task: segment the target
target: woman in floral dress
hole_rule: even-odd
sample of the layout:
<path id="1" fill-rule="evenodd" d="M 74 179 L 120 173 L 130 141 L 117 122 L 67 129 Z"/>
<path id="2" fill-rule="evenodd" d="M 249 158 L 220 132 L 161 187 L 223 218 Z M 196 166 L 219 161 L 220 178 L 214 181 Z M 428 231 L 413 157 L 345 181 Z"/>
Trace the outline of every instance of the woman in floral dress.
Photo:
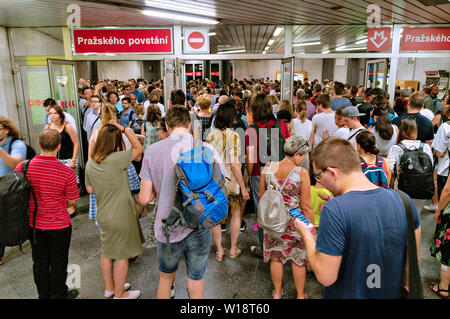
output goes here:
<path id="1" fill-rule="evenodd" d="M 442 192 L 434 218 L 437 223 L 433 243 L 431 249 L 431 255 L 437 259 L 441 264 L 441 269 L 440 273 L 441 277 L 439 283 L 430 282 L 429 288 L 437 295 L 441 298 L 448 299 L 449 294 L 450 276 L 450 269 L 449 271 L 450 263 L 450 179 L 449 177 Z"/>
<path id="2" fill-rule="evenodd" d="M 308 171 L 298 166 L 304 160 L 310 149 L 307 141 L 302 136 L 292 136 L 286 140 L 284 151 L 286 155 L 284 159 L 277 163 L 270 163 L 266 165 L 261 175 L 259 198 L 262 197 L 268 186 L 279 190 L 286 180 L 282 193 L 286 207 L 286 211 L 280 213 L 287 214 L 290 219 L 288 226 L 285 232 L 281 235 L 265 230 L 264 231 L 264 262 L 271 261 L 270 266 L 271 277 L 274 287 L 272 294 L 273 299 L 280 299 L 283 293 L 282 287 L 282 281 L 284 269 L 284 264 L 291 259 L 294 281 L 297 292 L 297 298 L 302 299 L 307 299 L 308 297 L 304 292 L 304 287 L 306 279 L 306 266 L 307 262 L 306 249 L 305 245 L 301 236 L 296 232 L 293 218 L 288 211 L 294 208 L 299 208 L 304 216 L 314 223 L 314 218 L 310 195 L 310 181 Z"/>

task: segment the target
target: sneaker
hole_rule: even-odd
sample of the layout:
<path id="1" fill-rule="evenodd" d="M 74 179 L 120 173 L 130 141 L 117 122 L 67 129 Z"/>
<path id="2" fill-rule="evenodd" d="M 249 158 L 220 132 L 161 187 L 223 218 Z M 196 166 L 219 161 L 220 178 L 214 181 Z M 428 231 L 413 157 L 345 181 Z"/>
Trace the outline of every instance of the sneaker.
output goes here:
<path id="1" fill-rule="evenodd" d="M 259 246 L 251 246 L 250 249 L 252 253 L 259 257 L 263 257 L 263 252 L 262 248 L 258 245 Z"/>
<path id="2" fill-rule="evenodd" d="M 76 299 L 79 294 L 79 291 L 76 289 L 70 289 L 72 290 L 68 290 L 66 295 L 65 299 Z"/>
<path id="3" fill-rule="evenodd" d="M 437 205 L 429 204 L 431 205 L 424 206 L 423 208 L 428 211 L 433 211 L 433 212 L 437 210 Z"/>
<path id="4" fill-rule="evenodd" d="M 132 290 L 134 291 L 129 291 L 128 293 L 128 297 L 119 297 L 121 298 L 114 297 L 114 299 L 138 299 L 140 297 L 141 293 L 139 290 Z"/>
<path id="5" fill-rule="evenodd" d="M 104 296 L 105 298 L 109 298 L 113 297 L 115 292 L 113 291 L 106 291 L 105 289 Z M 124 291 L 126 291 L 132 286 L 129 283 L 125 283 L 124 286 Z"/>
<path id="6" fill-rule="evenodd" d="M 246 230 L 247 229 L 247 225 L 245 221 L 243 219 L 240 226 L 240 231 L 242 232 Z"/>
<path id="7" fill-rule="evenodd" d="M 174 298 L 175 297 L 175 293 L 174 286 L 172 286 L 171 289 L 171 298 Z"/>
<path id="8" fill-rule="evenodd" d="M 221 232 L 223 233 L 227 231 L 226 224 L 221 224 Z"/>

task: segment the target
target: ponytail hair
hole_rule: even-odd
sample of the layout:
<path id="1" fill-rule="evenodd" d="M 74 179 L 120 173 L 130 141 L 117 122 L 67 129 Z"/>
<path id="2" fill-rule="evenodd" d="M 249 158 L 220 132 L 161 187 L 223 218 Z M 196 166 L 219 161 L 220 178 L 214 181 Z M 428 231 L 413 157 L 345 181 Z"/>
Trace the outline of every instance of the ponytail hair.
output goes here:
<path id="1" fill-rule="evenodd" d="M 298 117 L 301 121 L 303 123 L 305 122 L 307 114 L 307 107 L 306 103 L 302 100 L 301 100 L 297 102 L 295 106 L 295 109 L 297 113 Z"/>
<path id="2" fill-rule="evenodd" d="M 370 153 L 376 155 L 381 151 L 376 147 L 376 140 L 375 136 L 371 132 L 367 130 L 363 130 L 363 131 L 356 135 L 356 142 L 366 153 Z"/>

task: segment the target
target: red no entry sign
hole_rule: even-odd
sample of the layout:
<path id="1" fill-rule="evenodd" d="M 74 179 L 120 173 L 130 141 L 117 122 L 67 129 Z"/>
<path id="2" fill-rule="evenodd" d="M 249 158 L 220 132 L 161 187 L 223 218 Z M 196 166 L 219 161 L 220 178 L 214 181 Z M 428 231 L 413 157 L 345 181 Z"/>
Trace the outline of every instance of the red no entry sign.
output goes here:
<path id="1" fill-rule="evenodd" d="M 202 33 L 198 32 L 194 32 L 190 34 L 188 38 L 188 45 L 194 49 L 198 49 L 202 48 L 205 42 L 205 38 Z"/>

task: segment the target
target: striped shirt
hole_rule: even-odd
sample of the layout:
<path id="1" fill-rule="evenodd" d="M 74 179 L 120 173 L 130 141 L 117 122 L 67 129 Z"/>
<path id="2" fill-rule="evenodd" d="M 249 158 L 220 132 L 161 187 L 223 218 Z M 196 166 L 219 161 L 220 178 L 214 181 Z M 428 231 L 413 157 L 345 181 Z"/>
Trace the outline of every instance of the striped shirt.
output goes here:
<path id="1" fill-rule="evenodd" d="M 56 157 L 40 156 L 38 155 L 30 162 L 26 176 L 30 183 L 35 193 L 38 205 L 38 211 L 36 221 L 36 228 L 43 230 L 54 230 L 63 229 L 69 227 L 71 222 L 67 209 L 67 201 L 79 199 L 79 195 L 75 175 L 72 169 L 60 163 Z M 35 208 L 35 204 L 32 194 L 29 201 L 30 215 L 30 226 L 33 227 L 33 219 Z M 23 161 L 16 167 L 15 172 L 21 172 Z"/>

